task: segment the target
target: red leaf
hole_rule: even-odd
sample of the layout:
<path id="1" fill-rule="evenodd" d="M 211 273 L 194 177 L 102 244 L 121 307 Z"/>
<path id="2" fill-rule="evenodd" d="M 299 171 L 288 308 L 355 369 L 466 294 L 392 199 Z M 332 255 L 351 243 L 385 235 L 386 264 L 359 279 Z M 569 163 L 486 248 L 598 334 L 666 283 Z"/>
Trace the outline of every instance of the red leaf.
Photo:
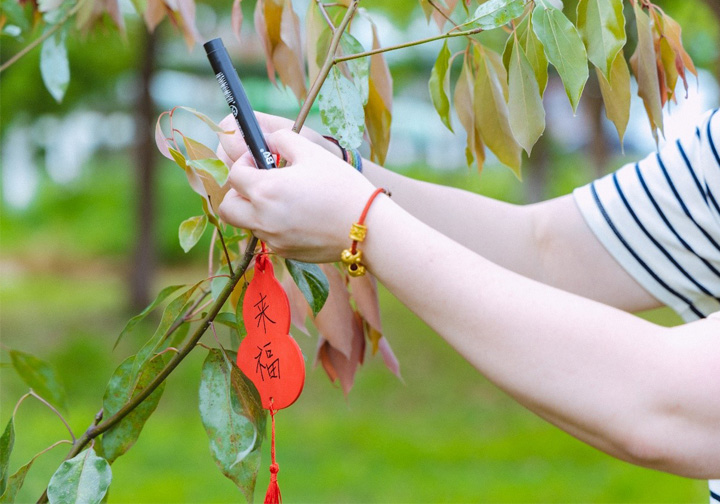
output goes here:
<path id="1" fill-rule="evenodd" d="M 162 0 L 148 0 L 146 8 L 143 15 L 146 25 L 150 31 L 154 31 L 156 27 L 163 19 L 167 13 L 168 9 Z"/>
<path id="2" fill-rule="evenodd" d="M 372 329 L 382 334 L 382 328 L 377 290 L 376 280 L 370 273 L 360 277 L 349 277 L 349 284 L 352 299 L 355 301 L 357 308 L 362 318 L 366 320 Z"/>
<path id="3" fill-rule="evenodd" d="M 170 113 L 166 111 L 159 116 L 157 121 L 155 131 L 155 139 L 157 147 L 161 154 L 165 157 L 169 159 L 173 160 L 168 148 L 169 147 L 169 143 L 162 130 L 161 125 L 161 118 L 165 115 Z"/>
<path id="4" fill-rule="evenodd" d="M 181 22 L 180 27 L 183 33 L 188 49 L 192 49 L 196 42 L 202 39 L 195 25 L 195 16 L 196 8 L 194 0 L 177 0 L 178 4 L 178 10 Z"/>
<path id="5" fill-rule="evenodd" d="M 239 42 L 241 39 L 240 35 L 243 18 L 243 14 L 241 6 L 241 0 L 234 0 L 232 6 L 231 23 L 234 35 Z"/>
<path id="6" fill-rule="evenodd" d="M 382 356 L 384 362 L 387 368 L 394 374 L 399 378 L 402 379 L 400 372 L 399 366 L 399 362 L 396 357 L 387 339 L 383 337 L 379 340 L 378 345 L 379 350 Z"/>
<path id="7" fill-rule="evenodd" d="M 351 357 L 353 339 L 357 324 L 355 314 L 349 302 L 350 297 L 340 272 L 332 265 L 320 265 L 329 280 L 329 294 L 324 306 L 315 318 L 314 322 L 321 336 L 328 341 L 331 346 L 338 350 L 347 358 Z M 360 326 L 360 332 L 362 335 L 362 327 Z"/>
<path id="8" fill-rule="evenodd" d="M 305 325 L 305 321 L 308 316 L 313 316 L 310 307 L 305 298 L 288 273 L 287 273 L 281 282 L 287 294 L 291 312 L 291 323 L 298 329 L 305 334 L 309 336 L 310 334 Z"/>
<path id="9" fill-rule="evenodd" d="M 267 28 L 265 17 L 265 0 L 257 0 L 256 7 L 254 13 L 254 23 L 256 31 L 260 39 L 265 55 L 265 59 L 268 77 L 276 85 L 275 70 L 273 63 L 272 54 L 273 47 L 271 43 Z"/>
<path id="10" fill-rule="evenodd" d="M 340 381 L 341 386 L 345 395 L 347 395 L 353 386 L 355 374 L 359 365 L 362 364 L 365 350 L 365 341 L 359 316 L 355 314 L 352 330 L 351 352 L 349 356 L 346 356 L 331 345 L 329 341 L 326 341 L 321 338 L 317 356 L 322 364 L 331 381 L 334 383 L 336 379 Z"/>

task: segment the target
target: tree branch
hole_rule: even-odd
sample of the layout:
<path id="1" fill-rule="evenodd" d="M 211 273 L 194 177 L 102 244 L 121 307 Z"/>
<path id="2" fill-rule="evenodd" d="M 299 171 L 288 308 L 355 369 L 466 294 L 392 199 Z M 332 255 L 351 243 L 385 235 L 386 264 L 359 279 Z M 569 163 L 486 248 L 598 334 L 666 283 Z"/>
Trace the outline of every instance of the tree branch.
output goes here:
<path id="1" fill-rule="evenodd" d="M 439 40 L 463 36 L 468 36 L 480 33 L 484 30 L 481 27 L 469 30 L 461 31 L 450 31 L 437 36 L 421 39 L 392 46 L 385 47 L 363 52 L 335 58 L 333 62 L 335 64 L 354 59 L 370 56 L 377 54 L 396 50 L 419 45 Z"/>
<path id="2" fill-rule="evenodd" d="M 315 0 L 316 4 L 317 4 L 320 11 L 326 22 L 333 33 L 337 30 L 333 23 L 329 16 L 329 15 L 325 6 L 326 5 L 321 2 L 321 0 Z"/>
<path id="3" fill-rule="evenodd" d="M 245 273 L 254 255 L 257 239 L 253 237 L 246 248 L 243 256 L 236 266 L 235 272 L 221 292 L 203 321 L 188 340 L 180 347 L 178 351 L 156 377 L 142 390 L 125 403 L 117 412 L 97 425 L 93 423 L 73 445 L 65 460 L 70 459 L 79 454 L 86 445 L 121 421 L 150 395 L 170 374 L 193 349 L 213 321 L 241 278 Z M 45 491 L 37 503 L 47 503 L 47 491 Z"/>
<path id="4" fill-rule="evenodd" d="M 31 42 L 17 53 L 11 57 L 8 61 L 0 65 L 0 73 L 1 73 L 28 53 L 38 45 L 45 41 L 67 22 L 73 15 L 77 13 L 82 3 L 82 0 L 78 0 L 74 7 L 67 12 L 59 22 L 55 24 L 41 36 Z"/>
<path id="5" fill-rule="evenodd" d="M 336 60 L 335 53 L 339 44 L 341 37 L 358 8 L 359 0 L 352 0 L 342 20 L 335 31 L 331 40 L 326 58 L 316 78 L 311 87 L 292 128 L 294 132 L 298 133 L 302 127 L 318 94 L 332 67 Z"/>

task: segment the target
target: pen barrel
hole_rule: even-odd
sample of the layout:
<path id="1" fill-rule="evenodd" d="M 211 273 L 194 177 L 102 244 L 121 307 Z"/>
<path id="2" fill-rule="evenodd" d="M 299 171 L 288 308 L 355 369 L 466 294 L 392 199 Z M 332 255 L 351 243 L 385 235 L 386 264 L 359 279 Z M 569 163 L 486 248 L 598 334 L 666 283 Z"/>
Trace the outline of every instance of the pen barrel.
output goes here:
<path id="1" fill-rule="evenodd" d="M 207 56 L 224 96 L 258 168 L 267 169 L 276 168 L 274 157 L 270 151 L 260 128 L 236 70 L 232 64 L 228 53 L 221 39 L 217 38 L 204 44 Z"/>

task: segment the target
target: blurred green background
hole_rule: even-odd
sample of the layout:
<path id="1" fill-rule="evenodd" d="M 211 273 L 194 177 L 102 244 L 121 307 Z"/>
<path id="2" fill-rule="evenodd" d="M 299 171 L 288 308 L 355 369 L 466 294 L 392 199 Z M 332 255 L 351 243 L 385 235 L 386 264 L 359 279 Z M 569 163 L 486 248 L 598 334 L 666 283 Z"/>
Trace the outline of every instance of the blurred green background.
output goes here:
<path id="1" fill-rule="evenodd" d="M 385 290 L 380 290 L 384 331 L 401 362 L 402 382 L 385 369 L 379 357 L 368 356 L 347 399 L 320 369 L 309 369 L 305 390 L 297 404 L 277 415 L 280 486 L 287 502 L 706 502 L 707 482 L 689 480 L 634 467 L 591 449 L 529 413 L 491 385 Z M 64 104 L 55 104 L 40 82 L 37 50 L 2 75 L 0 97 L 3 150 L 0 232 L 0 336 L 3 345 L 35 354 L 56 366 L 70 396 L 67 418 L 77 435 L 85 430 L 100 406 L 105 385 L 115 367 L 142 344 L 153 329 L 152 319 L 135 330 L 113 353 L 111 345 L 140 300 L 132 299 L 130 283 L 140 223 L 138 178 L 133 159 L 136 143 L 105 140 L 80 160 L 77 174 L 63 178 L 50 170 L 56 146 L 51 139 L 74 126 L 70 121 L 79 110 L 99 114 L 98 125 L 113 119 L 121 126 L 137 112 L 135 98 L 145 40 L 144 28 L 128 14 L 129 32 L 125 40 L 109 30 L 71 41 L 72 81 Z M 648 150 L 648 132 L 641 105 L 632 104 L 638 137 L 629 137 L 624 158 L 606 123 L 594 130 L 591 86 L 575 119 L 568 118 L 569 106 L 546 96 L 546 107 L 556 109 L 556 124 L 569 120 L 573 129 L 600 132 L 602 137 L 578 133 L 570 138 L 550 122 L 542 147 L 525 168 L 525 184 L 491 159 L 481 176 L 458 162 L 434 163 L 433 141 L 444 147 L 447 133 L 429 105 L 426 84 L 439 45 L 391 58 L 397 103 L 389 167 L 415 178 L 454 186 L 518 203 L 564 194 Z M 114 464 L 110 502 L 241 502 L 241 493 L 215 468 L 197 409 L 197 388 L 205 350 L 199 348 L 170 376 L 165 394 L 134 448 Z M 196 281 L 206 275 L 206 238 L 190 255 L 183 254 L 177 242 L 177 224 L 200 211 L 199 202 L 176 166 L 159 160 L 152 189 L 154 266 L 147 288 L 151 297 L 165 285 Z M 226 113 L 198 46 L 189 54 L 167 22 L 158 30 L 152 91 L 158 112 L 178 104 L 205 110 L 217 120 Z M 198 6 L 198 23 L 202 34 L 223 36 L 235 56 L 255 107 L 292 117 L 298 108 L 290 94 L 270 86 L 252 44 L 252 2 L 244 2 L 246 46 L 228 42 L 230 1 Z M 686 28 L 686 44 L 702 69 L 700 93 L 693 91 L 696 102 L 679 104 L 676 114 L 717 105 L 719 29 L 711 3 L 701 2 L 658 2 Z M 68 435 L 56 416 L 30 399 L 21 406 L 16 419 L 17 440 L 10 464 L 12 473 L 39 450 Z M 383 40 L 419 38 L 426 26 L 415 1 L 395 2 L 367 1 L 368 11 L 385 16 Z M 30 132 L 33 193 L 23 205 L 11 204 L 18 182 L 8 175 L 18 168 L 5 155 L 18 128 Z M 28 475 L 20 502 L 35 502 L 67 451 L 61 446 L 38 460 Z M 0 374 L 0 423 L 6 424 L 16 400 L 26 391 L 2 352 Z M 255 494 L 260 501 L 268 482 L 268 445 Z M 680 322 L 669 310 L 643 314 L 664 325 Z M 4 61 L 24 44 L 4 39 L 0 51 Z M 297 334 L 305 355 L 314 356 L 315 340 Z M 70 142 L 70 165 L 81 143 L 71 134 L 60 142 Z M 431 110 L 418 121 L 409 112 Z M 202 340 L 213 346 L 212 335 Z"/>

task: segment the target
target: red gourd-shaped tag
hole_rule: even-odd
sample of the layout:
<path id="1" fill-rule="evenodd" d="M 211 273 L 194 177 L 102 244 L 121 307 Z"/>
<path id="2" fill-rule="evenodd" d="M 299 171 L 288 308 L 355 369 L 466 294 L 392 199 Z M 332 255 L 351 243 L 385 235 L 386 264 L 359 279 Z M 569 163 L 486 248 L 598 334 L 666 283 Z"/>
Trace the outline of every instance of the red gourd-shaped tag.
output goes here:
<path id="1" fill-rule="evenodd" d="M 263 407 L 275 411 L 289 406 L 297 400 L 303 388 L 305 376 L 304 360 L 299 346 L 289 334 L 291 316 L 287 295 L 275 277 L 272 264 L 266 254 L 261 254 L 256 258 L 255 274 L 246 291 L 243 306 L 243 314 L 247 335 L 241 343 L 238 351 L 237 364 L 242 371 L 255 385 L 260 395 Z"/>

